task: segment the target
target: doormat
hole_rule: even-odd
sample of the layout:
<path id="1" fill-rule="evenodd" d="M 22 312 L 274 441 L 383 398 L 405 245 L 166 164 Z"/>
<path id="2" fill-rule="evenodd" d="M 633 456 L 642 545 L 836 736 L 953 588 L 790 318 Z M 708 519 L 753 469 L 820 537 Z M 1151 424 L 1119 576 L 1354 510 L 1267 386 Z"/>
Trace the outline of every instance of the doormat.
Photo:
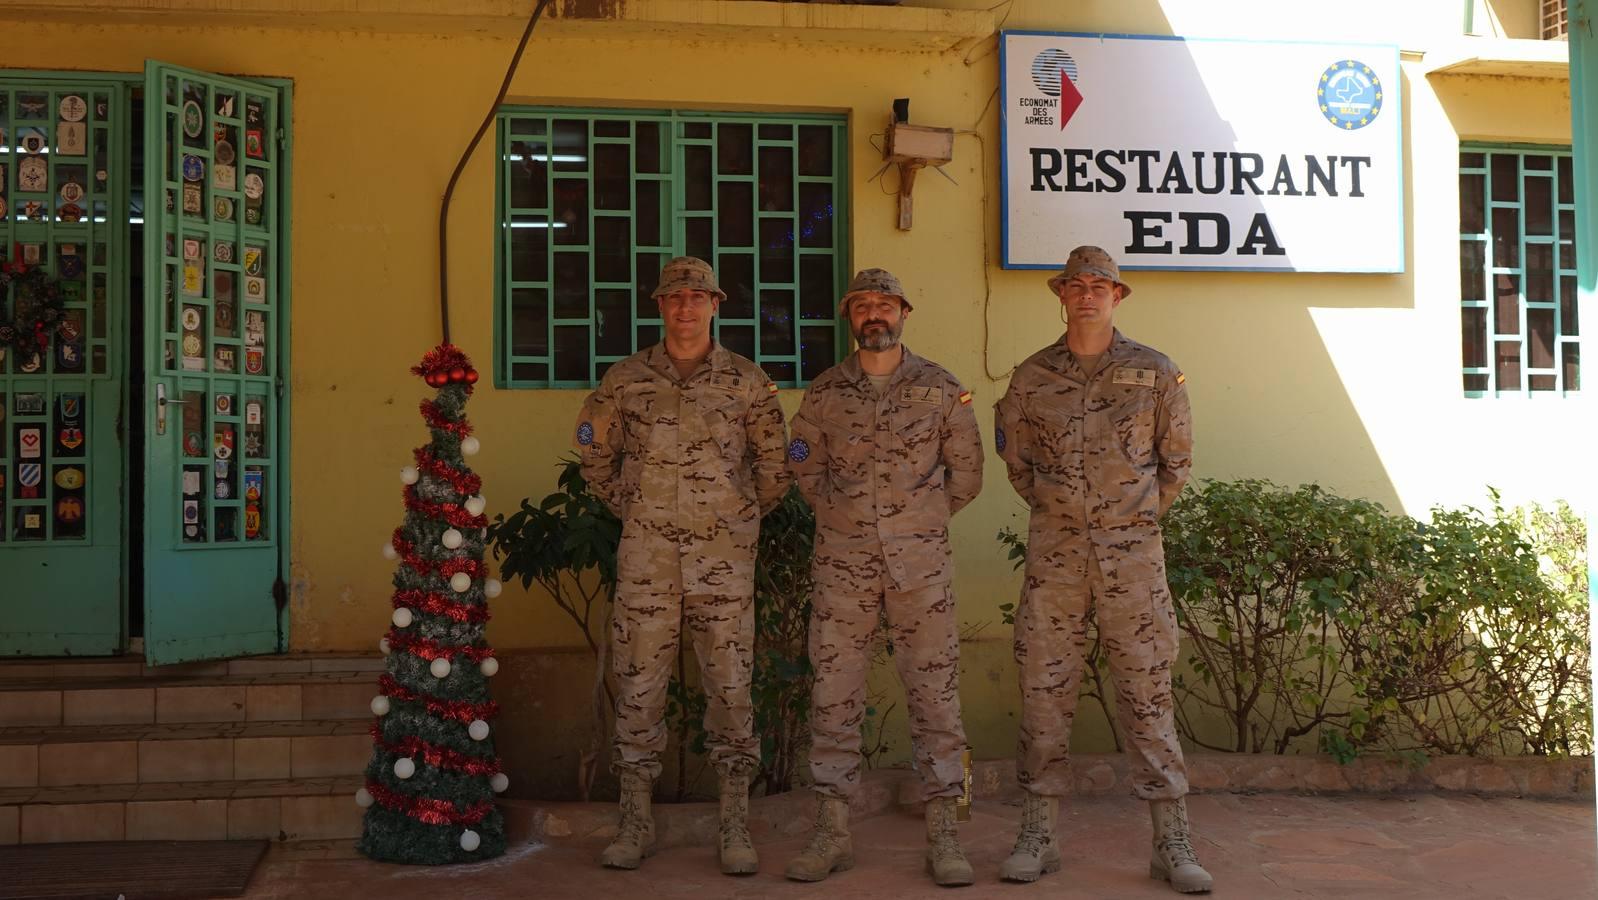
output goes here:
<path id="1" fill-rule="evenodd" d="M 241 897 L 269 842 L 263 840 L 241 841 L 147 841 L 45 844 L 0 847 L 0 900 L 60 900 L 64 898 L 98 898 L 131 900 L 227 897 Z"/>

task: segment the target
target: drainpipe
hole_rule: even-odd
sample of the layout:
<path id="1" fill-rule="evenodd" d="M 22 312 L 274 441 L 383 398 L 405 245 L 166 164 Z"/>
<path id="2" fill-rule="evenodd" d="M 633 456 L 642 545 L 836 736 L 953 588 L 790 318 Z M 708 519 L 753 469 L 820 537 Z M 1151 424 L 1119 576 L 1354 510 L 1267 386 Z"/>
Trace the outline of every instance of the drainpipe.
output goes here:
<path id="1" fill-rule="evenodd" d="M 1598 11 L 1598 0 L 1571 0 L 1568 11 L 1568 33 L 1572 122 L 1572 150 L 1575 187 L 1576 244 L 1578 267 L 1578 309 L 1582 312 L 1593 312 L 1598 294 L 1598 197 L 1593 196 L 1593 187 L 1598 181 L 1598 141 L 1592 140 L 1592 128 L 1598 127 L 1598 36 L 1594 32 L 1593 14 Z M 1598 564 L 1598 499 L 1590 488 L 1585 501 L 1587 508 L 1587 551 L 1589 590 L 1589 640 L 1593 659 L 1598 659 Z M 1589 373 L 1584 386 L 1589 394 L 1595 386 Z M 1595 709 L 1595 735 L 1598 735 L 1598 709 Z M 1594 675 L 1594 690 L 1598 697 L 1598 674 Z M 1589 360 L 1588 373 L 1594 368 Z"/>
<path id="2" fill-rule="evenodd" d="M 1475 4 L 1476 0 L 1464 0 L 1463 11 L 1463 34 L 1468 35 L 1474 35 L 1474 20 Z"/>

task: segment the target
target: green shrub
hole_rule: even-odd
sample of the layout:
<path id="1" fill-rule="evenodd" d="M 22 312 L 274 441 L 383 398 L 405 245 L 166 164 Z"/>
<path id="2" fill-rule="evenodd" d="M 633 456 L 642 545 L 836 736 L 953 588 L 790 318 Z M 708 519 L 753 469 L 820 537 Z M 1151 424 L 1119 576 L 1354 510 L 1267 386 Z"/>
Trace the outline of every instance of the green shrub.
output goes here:
<path id="1" fill-rule="evenodd" d="M 1280 753 L 1319 749 L 1345 761 L 1374 750 L 1419 758 L 1429 754 L 1591 754 L 1592 748 L 1585 533 L 1581 519 L 1563 502 L 1551 511 L 1534 505 L 1505 512 L 1494 493 L 1492 510 L 1434 508 L 1429 523 L 1387 512 L 1373 502 L 1335 496 L 1314 485 L 1288 489 L 1263 481 L 1198 481 L 1178 499 L 1163 522 L 1168 575 L 1183 636 L 1184 669 L 1173 677 L 1179 730 L 1190 743 L 1213 750 Z M 1024 559 L 1025 541 L 1007 529 L 999 538 L 1018 567 Z M 1084 680 L 1084 694 L 1104 697 L 1101 679 Z M 1013 603 L 1000 609 L 1013 622 Z"/>
<path id="2" fill-rule="evenodd" d="M 1427 754 L 1590 753 L 1590 690 L 1586 616 L 1584 539 L 1579 520 L 1564 504 L 1552 512 L 1533 507 L 1508 515 L 1495 499 L 1492 511 L 1434 509 L 1429 523 L 1386 512 L 1373 502 L 1336 497 L 1313 485 L 1290 490 L 1263 481 L 1203 482 L 1179 498 L 1164 523 L 1168 569 L 1192 676 L 1176 679 L 1179 725 L 1194 744 L 1215 749 L 1280 753 L 1315 745 L 1345 760 L 1369 750 Z"/>

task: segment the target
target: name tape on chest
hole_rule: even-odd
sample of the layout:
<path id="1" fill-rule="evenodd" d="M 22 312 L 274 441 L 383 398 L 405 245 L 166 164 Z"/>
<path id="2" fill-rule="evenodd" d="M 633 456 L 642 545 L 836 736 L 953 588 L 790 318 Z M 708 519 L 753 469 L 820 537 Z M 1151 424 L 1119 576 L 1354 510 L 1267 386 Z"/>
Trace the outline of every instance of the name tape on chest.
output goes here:
<path id="1" fill-rule="evenodd" d="M 941 403 L 943 398 L 943 389 L 938 386 L 916 386 L 912 385 L 901 388 L 899 399 L 903 402 L 930 403 Z"/>
<path id="2" fill-rule="evenodd" d="M 1113 377 L 1113 384 L 1128 384 L 1152 387 L 1156 385 L 1157 373 L 1155 369 L 1120 367 L 1115 370 Z"/>

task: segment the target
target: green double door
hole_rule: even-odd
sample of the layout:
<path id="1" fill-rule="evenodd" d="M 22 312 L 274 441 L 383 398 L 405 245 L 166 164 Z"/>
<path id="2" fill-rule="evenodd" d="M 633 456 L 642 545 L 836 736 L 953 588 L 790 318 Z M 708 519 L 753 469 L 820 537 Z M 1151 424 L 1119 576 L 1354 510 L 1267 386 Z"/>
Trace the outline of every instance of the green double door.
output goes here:
<path id="1" fill-rule="evenodd" d="M 125 650 L 130 634 L 142 634 L 146 658 L 154 665 L 282 650 L 287 485 L 285 375 L 287 322 L 287 85 L 206 74 L 150 62 L 143 76 L 0 72 L 0 245 L 10 282 L 0 294 L 0 325 L 12 325 L 0 364 L 0 656 L 108 655 Z"/>

